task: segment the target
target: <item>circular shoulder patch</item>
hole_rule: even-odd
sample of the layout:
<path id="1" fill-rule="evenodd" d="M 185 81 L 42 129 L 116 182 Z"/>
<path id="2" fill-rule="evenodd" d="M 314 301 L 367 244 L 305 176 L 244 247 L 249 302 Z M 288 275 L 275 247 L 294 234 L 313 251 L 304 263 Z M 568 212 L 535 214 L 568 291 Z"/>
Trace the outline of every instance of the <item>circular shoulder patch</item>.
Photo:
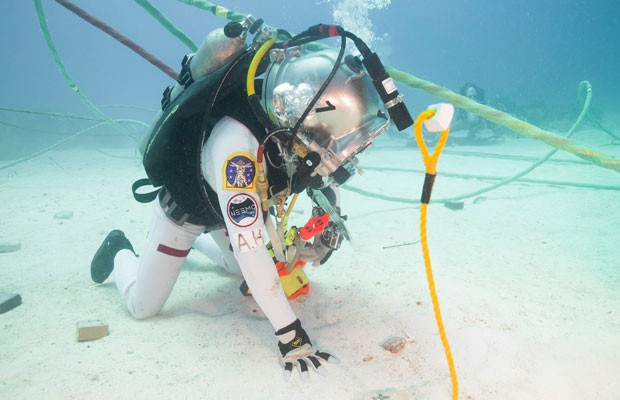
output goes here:
<path id="1" fill-rule="evenodd" d="M 227 214 L 230 221 L 235 225 L 241 227 L 246 227 L 251 225 L 258 219 L 258 207 L 254 198 L 245 194 L 237 194 L 230 198 L 227 205 Z"/>

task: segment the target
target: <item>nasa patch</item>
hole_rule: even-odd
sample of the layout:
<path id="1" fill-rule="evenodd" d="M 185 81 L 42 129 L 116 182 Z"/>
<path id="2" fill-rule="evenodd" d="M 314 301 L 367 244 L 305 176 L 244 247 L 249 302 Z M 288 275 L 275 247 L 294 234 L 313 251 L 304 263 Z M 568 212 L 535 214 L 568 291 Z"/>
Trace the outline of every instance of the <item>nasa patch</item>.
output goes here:
<path id="1" fill-rule="evenodd" d="M 239 227 L 246 227 L 251 225 L 258 219 L 258 207 L 256 201 L 252 197 L 245 194 L 237 194 L 228 201 L 227 208 L 228 219 L 235 225 Z"/>
<path id="2" fill-rule="evenodd" d="M 228 157 L 224 164 L 223 173 L 224 190 L 255 190 L 256 172 L 256 166 L 255 159 L 248 153 L 234 153 Z"/>

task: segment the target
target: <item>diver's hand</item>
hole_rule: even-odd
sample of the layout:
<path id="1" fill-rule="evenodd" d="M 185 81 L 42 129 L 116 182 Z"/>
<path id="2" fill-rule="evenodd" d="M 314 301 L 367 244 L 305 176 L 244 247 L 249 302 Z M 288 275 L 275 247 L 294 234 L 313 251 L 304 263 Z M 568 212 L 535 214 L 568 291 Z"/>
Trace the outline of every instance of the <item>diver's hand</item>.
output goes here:
<path id="1" fill-rule="evenodd" d="M 313 266 L 319 266 L 325 263 L 333 253 L 333 249 L 323 244 L 320 236 L 316 237 L 311 245 L 307 245 L 301 251 L 299 259 L 307 263 L 312 263 Z"/>
<path id="2" fill-rule="evenodd" d="M 284 367 L 284 376 L 286 380 L 289 380 L 296 366 L 299 371 L 301 376 L 304 380 L 308 379 L 309 373 L 309 366 L 316 372 L 324 376 L 327 372 L 324 366 L 325 362 L 335 363 L 339 363 L 339 360 L 331 354 L 319 351 L 313 348 L 311 343 L 305 331 L 301 326 L 301 322 L 298 319 L 290 325 L 276 332 L 276 335 L 281 339 L 278 344 L 282 357 L 282 363 Z M 293 339 L 283 344 L 282 340 L 291 336 Z"/>
<path id="3" fill-rule="evenodd" d="M 331 220 L 327 226 L 320 234 L 315 236 L 312 244 L 303 248 L 300 254 L 300 260 L 309 263 L 316 267 L 325 263 L 336 249 L 337 250 L 340 246 L 344 237 L 338 225 Z"/>

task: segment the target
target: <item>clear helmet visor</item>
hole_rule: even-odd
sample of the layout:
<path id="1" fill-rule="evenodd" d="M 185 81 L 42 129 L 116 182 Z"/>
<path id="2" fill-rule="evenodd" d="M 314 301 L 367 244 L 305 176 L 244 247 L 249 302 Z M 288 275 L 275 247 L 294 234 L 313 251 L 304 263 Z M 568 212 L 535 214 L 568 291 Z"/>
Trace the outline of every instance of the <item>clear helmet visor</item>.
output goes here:
<path id="1" fill-rule="evenodd" d="M 321 157 L 321 162 L 316 171 L 321 175 L 327 177 L 341 167 L 354 168 L 356 162 L 355 155 L 364 150 L 384 130 L 389 126 L 389 120 L 378 95 L 370 79 L 360 65 L 348 58 L 338 68 L 333 78 L 300 126 L 297 137 L 309 150 L 317 152 Z M 268 70 L 264 82 L 264 105 L 267 111 L 280 126 L 293 128 L 332 71 L 339 52 L 333 48 L 312 53 L 288 52 L 281 61 L 273 63 Z"/>

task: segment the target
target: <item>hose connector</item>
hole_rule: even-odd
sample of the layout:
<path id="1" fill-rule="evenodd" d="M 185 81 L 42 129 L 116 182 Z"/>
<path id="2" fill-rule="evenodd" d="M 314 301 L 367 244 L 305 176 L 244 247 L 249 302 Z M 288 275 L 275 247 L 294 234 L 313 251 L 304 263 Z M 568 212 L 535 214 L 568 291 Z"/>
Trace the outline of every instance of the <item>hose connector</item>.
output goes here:
<path id="1" fill-rule="evenodd" d="M 261 202 L 261 207 L 263 212 L 267 212 L 269 207 L 268 200 L 268 188 L 269 184 L 267 179 L 265 173 L 263 165 L 263 160 L 264 146 L 260 145 L 257 155 L 257 188 Z"/>

